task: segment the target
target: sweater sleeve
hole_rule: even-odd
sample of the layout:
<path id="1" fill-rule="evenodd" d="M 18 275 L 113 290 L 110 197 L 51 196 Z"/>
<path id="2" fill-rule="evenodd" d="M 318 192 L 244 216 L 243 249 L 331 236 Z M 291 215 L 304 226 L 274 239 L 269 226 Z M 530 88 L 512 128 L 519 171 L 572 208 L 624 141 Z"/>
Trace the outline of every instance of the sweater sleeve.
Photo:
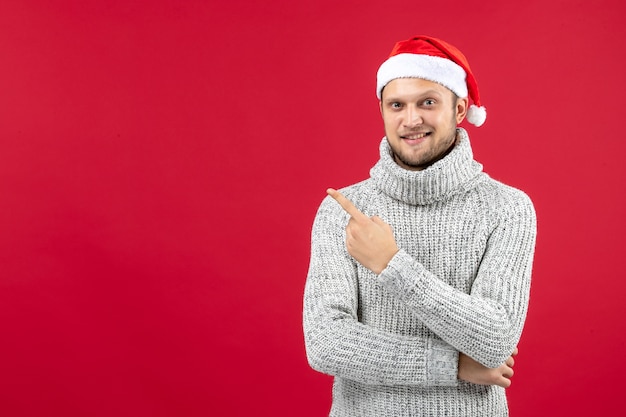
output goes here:
<path id="1" fill-rule="evenodd" d="M 457 384 L 458 351 L 435 336 L 427 339 L 396 334 L 377 329 L 359 322 L 358 315 L 358 283 L 357 266 L 345 249 L 345 229 L 347 217 L 337 204 L 327 198 L 320 207 L 313 226 L 310 264 L 304 295 L 303 324 L 307 357 L 312 368 L 324 373 L 368 384 L 391 385 L 453 386 Z"/>
<path id="2" fill-rule="evenodd" d="M 420 319 L 436 334 L 452 346 L 488 367 L 494 368 L 504 363 L 519 342 L 528 307 L 531 272 L 536 236 L 536 216 L 530 199 L 520 191 L 513 203 L 501 208 L 498 221 L 488 240 L 484 254 L 469 294 L 460 291 L 442 281 L 404 251 L 400 250 L 380 275 L 381 283 L 411 308 Z"/>

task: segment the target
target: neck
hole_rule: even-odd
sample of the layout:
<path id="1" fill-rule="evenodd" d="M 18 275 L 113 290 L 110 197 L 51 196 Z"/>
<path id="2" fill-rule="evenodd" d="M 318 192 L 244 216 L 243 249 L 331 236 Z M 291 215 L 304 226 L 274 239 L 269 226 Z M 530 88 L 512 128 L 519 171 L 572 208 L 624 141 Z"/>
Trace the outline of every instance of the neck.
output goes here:
<path id="1" fill-rule="evenodd" d="M 373 180 L 381 191 L 396 199 L 410 204 L 425 205 L 444 199 L 451 195 L 462 191 L 468 183 L 477 178 L 482 170 L 482 165 L 474 161 L 467 133 L 461 127 L 454 139 L 454 145 L 441 158 L 435 167 L 425 167 L 420 171 L 406 169 L 396 162 L 387 139 L 383 139 L 380 146 L 380 159 L 370 172 Z"/>

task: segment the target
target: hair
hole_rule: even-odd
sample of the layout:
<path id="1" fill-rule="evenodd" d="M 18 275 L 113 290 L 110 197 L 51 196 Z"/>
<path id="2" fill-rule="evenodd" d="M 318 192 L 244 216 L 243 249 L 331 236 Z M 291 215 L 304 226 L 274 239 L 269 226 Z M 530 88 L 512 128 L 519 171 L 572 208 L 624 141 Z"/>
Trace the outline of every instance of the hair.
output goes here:
<path id="1" fill-rule="evenodd" d="M 456 108 L 457 102 L 460 97 L 455 93 L 451 90 L 450 91 L 452 95 L 452 101 L 453 111 L 456 111 Z"/>

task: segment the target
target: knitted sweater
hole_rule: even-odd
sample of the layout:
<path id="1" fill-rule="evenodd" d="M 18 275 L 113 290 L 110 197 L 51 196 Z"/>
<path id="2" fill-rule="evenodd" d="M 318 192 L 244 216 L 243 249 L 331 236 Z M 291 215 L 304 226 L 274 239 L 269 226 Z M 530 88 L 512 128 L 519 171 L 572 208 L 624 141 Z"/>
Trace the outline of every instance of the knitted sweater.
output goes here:
<path id="1" fill-rule="evenodd" d="M 308 361 L 314 369 L 334 376 L 331 416 L 340 417 L 462 416 L 493 417 L 508 415 L 505 393 L 502 387 L 476 385 L 458 379 L 458 353 L 462 352 L 488 367 L 498 367 L 509 357 L 520 338 L 527 310 L 536 233 L 536 219 L 533 205 L 525 193 L 492 179 L 482 171 L 482 165 L 474 160 L 468 136 L 464 129 L 458 129 L 459 142 L 447 156 L 421 172 L 401 169 L 393 160 L 388 143 L 384 137 L 380 146 L 380 159 L 370 171 L 371 178 L 341 190 L 364 214 L 380 217 L 392 226 L 399 251 L 379 276 L 356 262 L 345 248 L 345 228 L 350 216 L 329 196 L 321 204 L 313 224 L 311 256 L 304 298 L 303 324 Z"/>

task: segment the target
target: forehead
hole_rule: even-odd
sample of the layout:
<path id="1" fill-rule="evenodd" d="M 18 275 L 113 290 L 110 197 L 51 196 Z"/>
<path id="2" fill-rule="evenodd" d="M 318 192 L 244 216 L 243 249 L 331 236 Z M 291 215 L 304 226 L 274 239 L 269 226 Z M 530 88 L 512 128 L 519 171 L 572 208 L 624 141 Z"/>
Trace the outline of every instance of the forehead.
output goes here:
<path id="1" fill-rule="evenodd" d="M 451 90 L 438 83 L 419 78 L 398 78 L 389 82 L 384 88 L 382 92 L 382 99 L 401 98 L 409 99 L 414 96 L 431 95 L 436 95 L 440 97 L 447 98 L 454 94 Z"/>

